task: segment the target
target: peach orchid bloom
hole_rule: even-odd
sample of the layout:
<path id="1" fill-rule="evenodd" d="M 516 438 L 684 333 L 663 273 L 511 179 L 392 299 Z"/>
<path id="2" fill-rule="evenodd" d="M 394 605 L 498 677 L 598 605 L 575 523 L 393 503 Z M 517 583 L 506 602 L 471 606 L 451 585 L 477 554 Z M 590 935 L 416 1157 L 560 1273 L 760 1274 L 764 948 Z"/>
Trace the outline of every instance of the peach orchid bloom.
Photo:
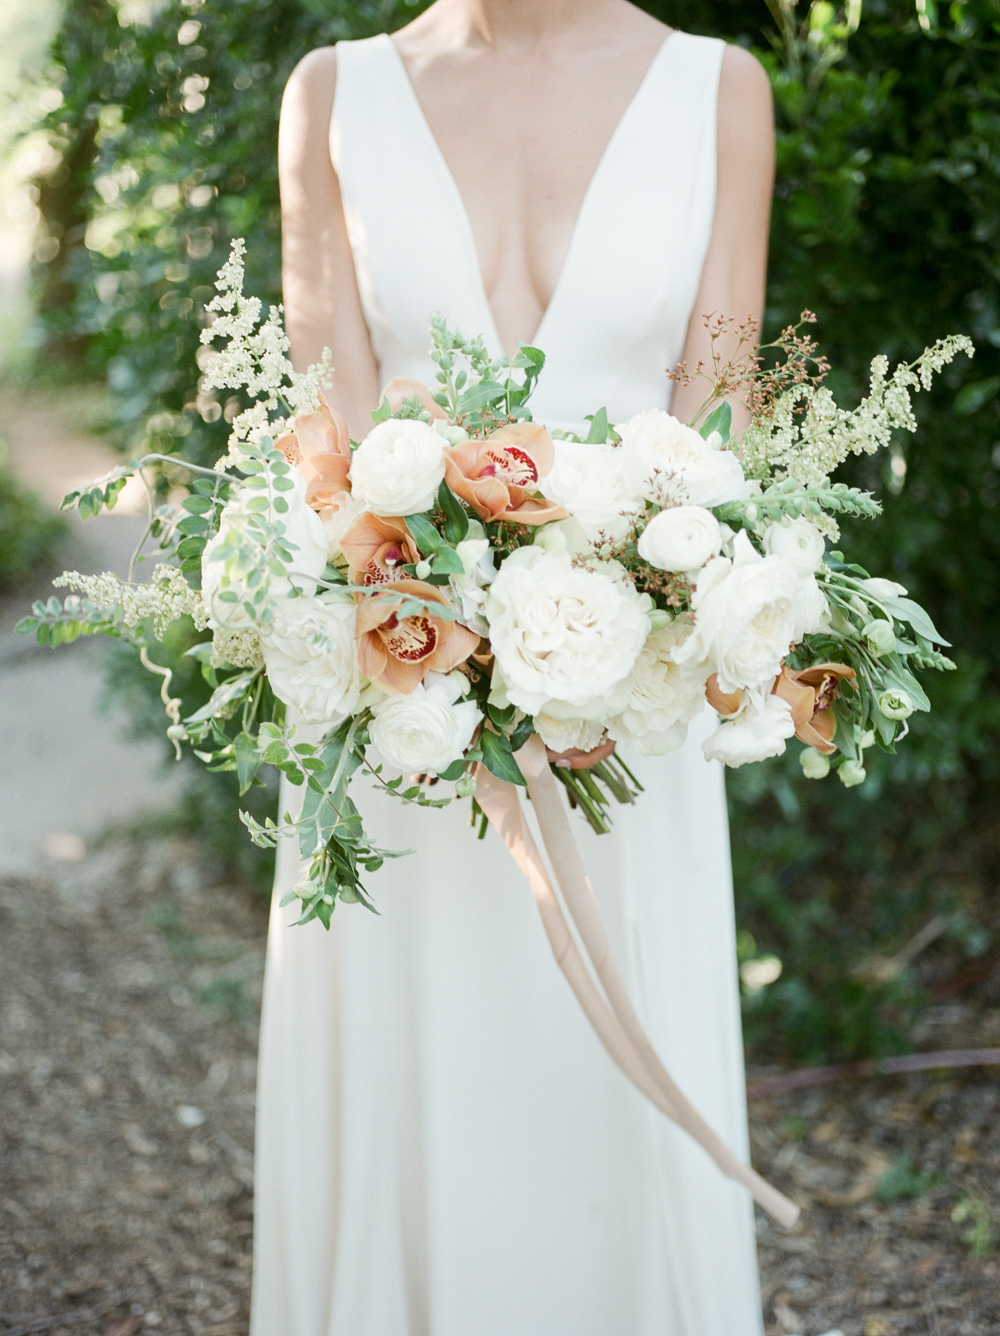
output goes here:
<path id="1" fill-rule="evenodd" d="M 396 610 L 410 597 L 419 598 L 427 604 L 447 606 L 447 600 L 435 586 L 415 579 L 400 579 L 387 584 L 371 595 L 360 596 L 356 617 L 357 655 L 361 672 L 384 690 L 398 694 L 409 694 L 420 684 L 428 671 L 447 673 L 466 660 L 479 645 L 480 637 L 461 624 L 438 617 L 427 609 L 400 619 Z"/>
<path id="2" fill-rule="evenodd" d="M 276 444 L 290 463 L 306 477 L 306 500 L 314 509 L 339 508 L 339 495 L 351 491 L 348 475 L 351 464 L 351 451 L 347 422 L 340 413 L 330 408 L 324 396 L 320 391 L 321 410 L 308 414 L 301 414 L 296 417 L 294 430 L 279 439 Z"/>
<path id="3" fill-rule="evenodd" d="M 365 512 L 358 517 L 340 537 L 340 547 L 348 562 L 350 579 L 354 584 L 365 585 L 384 584 L 395 580 L 400 565 L 419 562 L 421 556 L 403 519 L 381 517 Z"/>
<path id="4" fill-rule="evenodd" d="M 853 680 L 856 676 L 855 670 L 846 665 L 837 663 L 824 663 L 802 670 L 791 670 L 784 665 L 773 689 L 773 693 L 786 700 L 791 708 L 796 738 L 824 754 L 830 754 L 838 749 L 832 740 L 836 730 L 836 718 L 830 707 L 842 680 Z"/>
<path id="5" fill-rule="evenodd" d="M 416 397 L 424 408 L 430 413 L 432 419 L 443 419 L 447 416 L 444 411 L 434 400 L 428 387 L 417 379 L 402 377 L 396 377 L 384 388 L 380 397 L 380 404 L 388 399 L 393 414 L 399 410 L 404 400 Z"/>
<path id="6" fill-rule="evenodd" d="M 554 462 L 554 446 L 548 431 L 538 423 L 518 422 L 502 427 L 487 438 L 464 441 L 445 451 L 446 480 L 451 490 L 468 503 L 485 522 L 501 519 L 528 525 L 538 525 L 566 518 L 568 512 L 544 498 L 532 495 L 540 478 L 550 471 Z"/>
<path id="7" fill-rule="evenodd" d="M 743 698 L 742 689 L 729 693 L 724 692 L 719 688 L 717 674 L 713 673 L 707 680 L 705 686 L 705 697 L 708 704 L 720 715 L 726 716 L 735 715 L 741 707 Z"/>

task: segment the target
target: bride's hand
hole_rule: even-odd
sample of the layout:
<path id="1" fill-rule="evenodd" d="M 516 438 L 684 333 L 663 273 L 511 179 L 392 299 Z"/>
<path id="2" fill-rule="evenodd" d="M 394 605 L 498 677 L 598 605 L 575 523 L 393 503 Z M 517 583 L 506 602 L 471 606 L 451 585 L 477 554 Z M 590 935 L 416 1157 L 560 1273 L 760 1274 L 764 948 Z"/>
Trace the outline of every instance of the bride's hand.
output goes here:
<path id="1" fill-rule="evenodd" d="M 589 751 L 584 751 L 574 748 L 559 752 L 546 748 L 547 756 L 550 762 L 563 765 L 575 769 L 591 768 L 612 754 L 615 748 L 615 742 L 609 739 L 597 747 Z"/>

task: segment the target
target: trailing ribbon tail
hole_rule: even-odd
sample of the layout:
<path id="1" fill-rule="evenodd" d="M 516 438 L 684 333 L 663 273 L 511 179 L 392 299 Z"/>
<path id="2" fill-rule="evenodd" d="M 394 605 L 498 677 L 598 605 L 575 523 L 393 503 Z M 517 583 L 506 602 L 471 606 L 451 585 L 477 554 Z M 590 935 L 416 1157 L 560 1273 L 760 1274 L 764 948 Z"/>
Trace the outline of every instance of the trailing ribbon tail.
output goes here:
<path id="1" fill-rule="evenodd" d="M 551 774 L 544 746 L 535 734 L 517 755 L 534 806 L 545 845 L 568 909 L 608 1000 L 597 988 L 574 941 L 544 865 L 524 820 L 515 786 L 497 779 L 480 766 L 476 799 L 529 881 L 556 959 L 603 1045 L 624 1074 L 668 1117 L 684 1129 L 704 1148 L 725 1175 L 745 1185 L 758 1203 L 786 1228 L 794 1224 L 801 1210 L 739 1159 L 696 1111 L 667 1072 L 644 1031 L 613 960 L 597 903 L 571 830 L 558 785 Z"/>

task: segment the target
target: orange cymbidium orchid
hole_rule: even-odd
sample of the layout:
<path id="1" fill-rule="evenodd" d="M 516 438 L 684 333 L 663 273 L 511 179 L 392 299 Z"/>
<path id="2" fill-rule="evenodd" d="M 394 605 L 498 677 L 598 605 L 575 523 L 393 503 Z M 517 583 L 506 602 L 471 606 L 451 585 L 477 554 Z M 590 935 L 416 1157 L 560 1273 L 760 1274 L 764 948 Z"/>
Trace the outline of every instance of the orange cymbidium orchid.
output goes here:
<path id="1" fill-rule="evenodd" d="M 447 416 L 444 411 L 434 400 L 427 386 L 414 378 L 396 377 L 383 388 L 380 398 L 380 404 L 388 399 L 391 411 L 398 412 L 404 400 L 416 398 L 433 419 L 443 419 Z"/>
<path id="2" fill-rule="evenodd" d="M 340 413 L 331 409 L 320 391 L 321 410 L 308 414 L 301 414 L 296 417 L 294 430 L 279 439 L 276 444 L 290 463 L 306 477 L 306 500 L 314 509 L 339 508 L 338 495 L 352 491 L 348 477 L 351 464 L 351 452 L 347 422 Z"/>
<path id="3" fill-rule="evenodd" d="M 447 600 L 436 586 L 414 579 L 400 579 L 388 584 L 372 595 L 361 596 L 356 615 L 356 632 L 358 643 L 358 664 L 363 674 L 387 692 L 409 695 L 420 684 L 428 671 L 447 673 L 466 660 L 479 645 L 480 637 L 461 624 L 438 617 L 428 609 L 400 619 L 396 610 L 411 597 L 421 599 L 425 604 L 447 606 Z"/>
<path id="4" fill-rule="evenodd" d="M 445 475 L 449 488 L 472 507 L 484 522 L 502 519 L 528 525 L 538 525 L 566 518 L 567 511 L 543 498 L 534 495 L 539 479 L 551 471 L 554 461 L 554 446 L 548 431 L 539 424 L 519 421 L 502 427 L 487 438 L 464 441 L 445 451 Z"/>
<path id="5" fill-rule="evenodd" d="M 855 670 L 846 665 L 838 663 L 824 663 L 802 670 L 793 670 L 783 666 L 772 692 L 789 703 L 797 739 L 826 755 L 838 750 L 832 740 L 836 729 L 836 718 L 830 707 L 842 681 L 856 678 Z"/>
<path id="6" fill-rule="evenodd" d="M 385 584 L 397 578 L 400 565 L 419 562 L 420 554 L 404 521 L 396 518 L 385 518 L 366 512 L 359 516 L 341 536 L 340 547 L 349 564 L 349 577 L 353 583 L 361 585 Z"/>
<path id="7" fill-rule="evenodd" d="M 740 690 L 730 693 L 724 692 L 719 688 L 717 674 L 713 673 L 706 681 L 704 694 L 707 702 L 719 715 L 728 716 L 735 715 L 741 707 L 744 693 Z"/>

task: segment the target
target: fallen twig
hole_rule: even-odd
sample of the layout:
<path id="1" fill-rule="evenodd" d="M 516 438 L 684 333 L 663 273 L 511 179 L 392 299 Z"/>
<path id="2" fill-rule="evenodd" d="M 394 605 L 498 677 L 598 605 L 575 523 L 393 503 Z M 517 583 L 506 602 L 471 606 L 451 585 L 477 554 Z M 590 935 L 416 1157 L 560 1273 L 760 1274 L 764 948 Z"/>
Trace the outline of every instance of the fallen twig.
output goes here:
<path id="1" fill-rule="evenodd" d="M 790 1090 L 830 1083 L 846 1079 L 861 1079 L 877 1076 L 949 1068 L 981 1066 L 1000 1066 L 1000 1048 L 955 1050 L 913 1054 L 890 1058 L 835 1064 L 823 1067 L 809 1068 L 772 1077 L 767 1077 L 748 1082 L 747 1097 L 753 1099 Z"/>
<path id="2" fill-rule="evenodd" d="M 94 1307 L 67 1311 L 63 1313 L 30 1320 L 22 1325 L 2 1332 L 2 1336 L 29 1336 L 33 1333 L 48 1331 L 57 1327 L 86 1322 L 92 1322 L 116 1308 L 131 1301 L 133 1294 L 127 1292 Z"/>

